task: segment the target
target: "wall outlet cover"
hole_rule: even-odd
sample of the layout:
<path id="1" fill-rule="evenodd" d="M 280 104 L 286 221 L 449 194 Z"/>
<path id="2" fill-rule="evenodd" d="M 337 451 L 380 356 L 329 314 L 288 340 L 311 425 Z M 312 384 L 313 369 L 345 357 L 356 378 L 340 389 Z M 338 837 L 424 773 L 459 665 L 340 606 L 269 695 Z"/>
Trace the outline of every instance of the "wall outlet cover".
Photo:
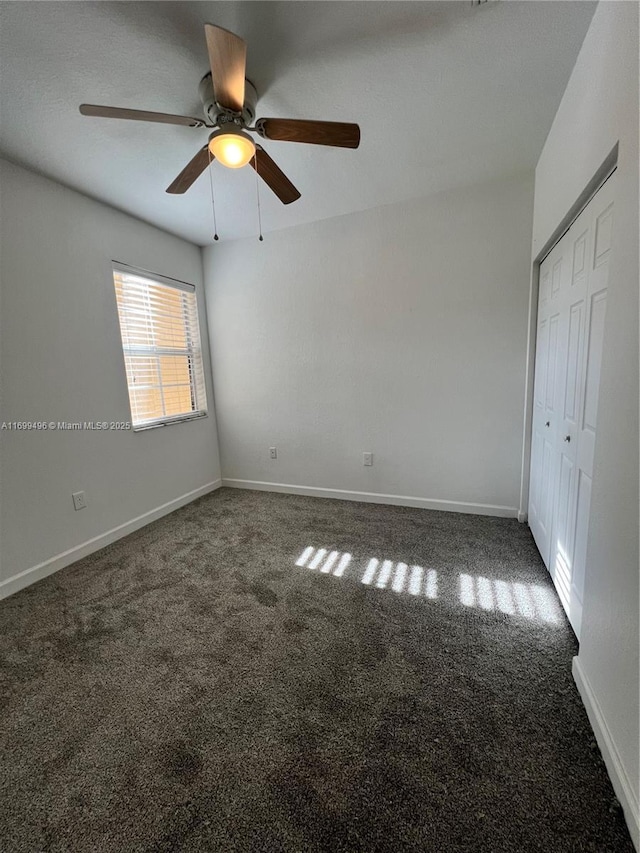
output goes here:
<path id="1" fill-rule="evenodd" d="M 73 503 L 76 511 L 77 511 L 87 507 L 85 492 L 81 491 L 72 494 Z"/>

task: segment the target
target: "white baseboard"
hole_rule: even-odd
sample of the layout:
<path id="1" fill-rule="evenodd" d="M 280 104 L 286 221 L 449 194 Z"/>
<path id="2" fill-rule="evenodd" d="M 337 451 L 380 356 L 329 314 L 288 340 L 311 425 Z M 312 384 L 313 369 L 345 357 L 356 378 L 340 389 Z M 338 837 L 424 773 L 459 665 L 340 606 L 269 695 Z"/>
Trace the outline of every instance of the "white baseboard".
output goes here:
<path id="1" fill-rule="evenodd" d="M 319 487 L 246 480 L 222 478 L 222 486 L 226 487 L 294 494 L 335 499 L 396 505 L 463 513 L 516 518 L 519 510 L 515 507 L 511 507 L 476 503 L 431 499 L 416 497 L 334 489 Z"/>
<path id="2" fill-rule="evenodd" d="M 524 523 L 528 521 L 528 516 L 526 512 L 522 511 L 519 510 L 517 514 L 517 518 L 520 523 Z"/>
<path id="3" fill-rule="evenodd" d="M 121 538 L 208 493 L 220 488 L 222 480 L 218 479 L 196 489 L 101 534 L 20 573 L 0 582 L 0 600 L 5 598 Z"/>
<path id="4" fill-rule="evenodd" d="M 572 673 L 580 694 L 609 775 L 615 793 L 622 806 L 631 837 L 636 849 L 640 853 L 640 806 L 634 794 L 630 781 L 595 694 L 581 664 L 579 657 L 573 657 Z"/>

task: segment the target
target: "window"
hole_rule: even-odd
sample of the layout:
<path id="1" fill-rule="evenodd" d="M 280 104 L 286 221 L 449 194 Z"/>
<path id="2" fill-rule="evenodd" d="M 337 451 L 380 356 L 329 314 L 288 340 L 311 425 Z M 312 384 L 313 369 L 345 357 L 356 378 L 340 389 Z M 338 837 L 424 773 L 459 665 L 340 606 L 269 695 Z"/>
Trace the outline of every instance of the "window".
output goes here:
<path id="1" fill-rule="evenodd" d="M 205 415 L 207 410 L 196 299 L 195 286 L 114 263 L 113 274 L 128 387 L 133 429 L 141 429 L 170 423 Z"/>

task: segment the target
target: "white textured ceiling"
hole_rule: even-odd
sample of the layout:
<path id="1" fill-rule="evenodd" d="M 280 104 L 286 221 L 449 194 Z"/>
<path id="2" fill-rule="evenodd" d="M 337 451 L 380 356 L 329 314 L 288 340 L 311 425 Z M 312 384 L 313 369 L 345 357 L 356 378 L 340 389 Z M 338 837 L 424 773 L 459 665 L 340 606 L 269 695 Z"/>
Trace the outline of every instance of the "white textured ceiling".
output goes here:
<path id="1" fill-rule="evenodd" d="M 167 186 L 208 137 L 209 130 L 83 117 L 77 107 L 84 102 L 202 116 L 196 87 L 209 66 L 202 24 L 211 22 L 236 32 L 248 42 L 247 74 L 259 92 L 257 115 L 358 122 L 363 138 L 357 151 L 266 140 L 263 145 L 302 193 L 301 200 L 284 207 L 264 184 L 260 188 L 264 232 L 390 203 L 534 167 L 595 8 L 595 3 L 503 0 L 474 7 L 469 0 L 439 2 L 0 2 L 0 154 L 200 245 L 212 242 L 210 187 L 206 172 L 183 197 L 165 194 Z M 214 163 L 216 210 L 221 239 L 257 234 L 256 185 L 253 169 L 229 170 Z"/>

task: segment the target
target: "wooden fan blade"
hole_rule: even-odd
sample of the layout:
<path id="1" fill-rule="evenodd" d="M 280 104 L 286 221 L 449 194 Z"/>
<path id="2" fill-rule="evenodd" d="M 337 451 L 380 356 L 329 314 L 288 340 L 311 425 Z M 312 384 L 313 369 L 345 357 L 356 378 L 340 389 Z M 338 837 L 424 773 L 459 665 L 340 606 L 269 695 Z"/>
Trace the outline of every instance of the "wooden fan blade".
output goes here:
<path id="1" fill-rule="evenodd" d="M 360 129 L 357 124 L 336 122 L 271 118 L 260 118 L 256 123 L 256 128 L 259 134 L 265 138 L 272 140 L 289 141 L 357 149 L 360 142 Z"/>
<path id="2" fill-rule="evenodd" d="M 87 104 L 81 104 L 79 108 L 80 113 L 86 116 L 101 117 L 163 123 L 195 127 L 200 127 L 204 126 L 204 121 L 194 117 L 184 116 L 116 107 Z"/>
<path id="3" fill-rule="evenodd" d="M 288 204 L 300 198 L 301 194 L 267 153 L 261 146 L 257 145 L 255 157 L 249 162 L 257 173 L 284 204 Z"/>
<path id="4" fill-rule="evenodd" d="M 210 153 L 208 149 L 208 145 L 204 145 L 184 168 L 166 190 L 167 193 L 176 194 L 180 194 L 186 192 L 214 158 Z"/>
<path id="5" fill-rule="evenodd" d="M 223 107 L 238 112 L 242 110 L 244 103 L 246 61 L 247 46 L 243 39 L 228 30 L 209 24 L 205 24 L 205 32 L 210 63 L 215 100 Z"/>

